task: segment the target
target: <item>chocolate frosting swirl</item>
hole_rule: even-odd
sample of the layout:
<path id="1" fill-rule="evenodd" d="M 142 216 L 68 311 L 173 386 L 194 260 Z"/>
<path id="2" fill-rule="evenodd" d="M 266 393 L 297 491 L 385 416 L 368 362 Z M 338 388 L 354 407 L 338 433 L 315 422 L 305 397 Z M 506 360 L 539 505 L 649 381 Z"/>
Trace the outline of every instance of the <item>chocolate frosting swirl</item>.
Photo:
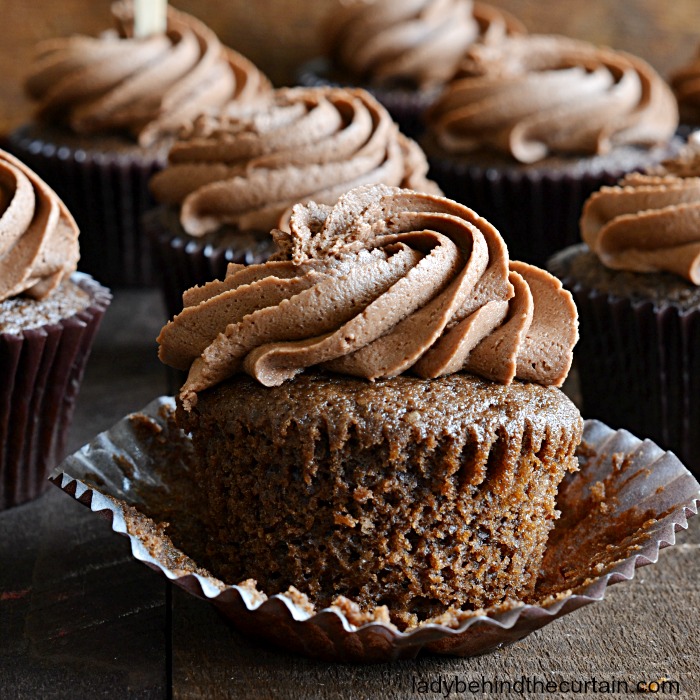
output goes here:
<path id="1" fill-rule="evenodd" d="M 127 2 L 117 2 L 112 7 L 118 31 L 109 31 L 96 38 L 83 36 L 53 39 L 41 43 L 25 86 L 29 96 L 38 101 L 37 114 L 39 119 L 61 122 L 80 135 L 124 130 L 136 136 L 141 146 L 148 146 L 163 138 L 175 135 L 180 127 L 208 108 L 218 107 L 231 100 L 248 103 L 260 100 L 272 90 L 269 81 L 252 63 L 239 54 L 221 45 L 215 34 L 195 18 L 169 7 L 167 34 L 133 39 L 133 6 Z"/>
<path id="2" fill-rule="evenodd" d="M 161 360 L 172 366 L 190 371 L 180 395 L 187 408 L 196 403 L 197 393 L 239 372 L 246 372 L 268 387 L 278 385 L 308 367 L 315 366 L 372 380 L 410 372 L 429 379 L 464 370 L 498 382 L 509 383 L 516 378 L 548 385 L 560 385 L 568 373 L 577 336 L 577 314 L 571 296 L 551 274 L 524 263 L 509 262 L 506 246 L 496 229 L 470 209 L 442 197 L 380 185 L 353 189 L 332 207 L 314 204 L 294 206 L 289 233 L 275 232 L 282 259 L 252 266 L 230 265 L 226 278 L 185 292 L 183 311 L 164 327 L 159 337 Z"/>
<path id="3" fill-rule="evenodd" d="M 522 163 L 533 163 L 554 154 L 603 154 L 620 145 L 651 146 L 665 142 L 673 135 L 678 123 L 677 105 L 669 87 L 647 63 L 632 55 L 559 36 L 531 35 L 507 39 L 495 46 L 474 45 L 467 53 L 459 72 L 428 115 L 430 128 L 440 146 L 447 152 L 464 153 L 486 147 L 508 154 Z"/>
<path id="4" fill-rule="evenodd" d="M 332 205 L 346 191 L 360 185 L 381 183 L 435 193 L 441 192 L 436 184 L 426 178 L 428 166 L 425 156 L 416 143 L 401 134 L 385 108 L 364 90 L 336 88 L 295 88 L 278 90 L 270 106 L 247 114 L 239 112 L 202 116 L 171 150 L 167 167 L 151 179 L 151 188 L 157 202 L 180 206 L 181 225 L 189 235 L 200 236 L 229 224 L 245 229 L 268 231 L 274 227 L 284 227 L 287 214 L 294 203 L 311 200 Z"/>
<path id="5" fill-rule="evenodd" d="M 55 192 L 24 164 L 4 151 L 0 151 L 0 302 L 21 294 L 37 299 L 45 298 L 66 278 L 75 271 L 79 257 L 78 238 L 78 228 L 73 218 Z"/>
<path id="6" fill-rule="evenodd" d="M 636 173 L 625 176 L 616 187 L 604 187 L 589 198 L 585 204 L 581 220 L 582 238 L 608 268 L 640 272 L 670 272 L 683 277 L 693 284 L 700 285 L 700 139 L 696 135 L 677 157 L 664 163 L 647 174 Z"/>
<path id="7" fill-rule="evenodd" d="M 404 82 L 423 88 L 442 84 L 453 76 L 466 49 L 476 41 L 491 43 L 497 42 L 507 35 L 526 32 L 524 26 L 507 12 L 486 4 L 464 0 L 355 0 L 336 9 L 325 24 L 323 34 L 327 54 L 338 68 L 359 81 L 378 85 Z"/>
<path id="8" fill-rule="evenodd" d="M 694 124 L 700 123 L 700 46 L 694 57 L 686 64 L 673 73 L 670 77 L 670 84 L 678 102 L 682 121 Z"/>

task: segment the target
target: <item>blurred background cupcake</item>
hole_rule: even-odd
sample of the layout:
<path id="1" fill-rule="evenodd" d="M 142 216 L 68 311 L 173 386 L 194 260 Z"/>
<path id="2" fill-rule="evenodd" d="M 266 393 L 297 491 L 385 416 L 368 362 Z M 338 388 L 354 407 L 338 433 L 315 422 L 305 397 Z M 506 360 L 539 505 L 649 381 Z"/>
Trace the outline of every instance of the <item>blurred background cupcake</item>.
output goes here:
<path id="1" fill-rule="evenodd" d="M 578 240 L 578 220 L 585 197 L 602 185 L 614 183 L 625 173 L 656 163 L 673 153 L 678 144 L 671 141 L 678 123 L 677 105 L 669 87 L 649 64 L 633 55 L 560 36 L 530 35 L 507 38 L 495 46 L 475 45 L 469 49 L 456 75 L 426 116 L 429 130 L 421 141 L 431 164 L 431 174 L 447 195 L 476 209 L 503 231 L 514 258 L 542 264 L 550 254 Z"/>
<path id="2" fill-rule="evenodd" d="M 133 7 L 129 1 L 111 5 L 116 28 L 94 37 L 75 35 L 39 43 L 24 87 L 36 104 L 35 121 L 17 129 L 9 136 L 9 148 L 32 167 L 55 188 L 73 212 L 82 232 L 81 268 L 114 285 L 141 285 L 151 282 L 151 265 L 140 225 L 141 213 L 151 205 L 147 184 L 148 178 L 165 164 L 168 149 L 179 128 L 207 108 L 220 106 L 232 100 L 246 104 L 262 100 L 271 91 L 268 79 L 243 56 L 221 45 L 215 34 L 195 18 L 170 8 L 167 15 L 167 33 L 135 38 Z"/>
<path id="3" fill-rule="evenodd" d="M 675 452 L 691 471 L 700 475 L 700 253 L 700 138 L 694 137 L 679 156 L 654 169 L 652 174 L 629 174 L 616 187 L 604 187 L 586 202 L 581 221 L 581 233 L 585 243 L 563 250 L 550 261 L 549 268 L 573 294 L 579 311 L 581 339 L 574 353 L 580 378 L 584 417 L 596 417 L 615 428 L 626 428 L 635 434 L 644 435 Z"/>
<path id="4" fill-rule="evenodd" d="M 508 35 L 524 33 L 525 27 L 509 13 L 488 4 L 466 0 L 348 0 L 335 3 L 320 31 L 323 56 L 304 64 L 299 71 L 298 80 L 302 85 L 351 85 L 364 87 L 374 94 L 399 124 L 404 133 L 415 137 L 423 131 L 422 115 L 428 106 L 434 102 L 445 83 L 453 77 L 467 48 L 475 42 L 496 43 Z"/>
<path id="5" fill-rule="evenodd" d="M 172 316 L 182 309 L 182 291 L 214 278 L 223 279 L 229 262 L 251 263 L 264 261 L 276 250 L 269 230 L 286 226 L 286 219 L 293 204 L 312 200 L 320 204 L 332 204 L 354 186 L 380 183 L 435 193 L 440 189 L 426 177 L 428 164 L 418 145 L 401 133 L 384 107 L 363 89 L 327 88 L 289 88 L 276 91 L 271 102 L 262 109 L 243 113 L 237 106 L 201 116 L 171 148 L 168 166 L 151 179 L 151 190 L 161 207 L 145 216 L 145 226 L 154 245 L 154 261 L 162 278 L 168 314 Z"/>
<path id="6" fill-rule="evenodd" d="M 700 45 L 691 59 L 673 72 L 669 79 L 671 86 L 679 104 L 680 120 L 679 133 L 685 137 L 700 126 Z"/>
<path id="7" fill-rule="evenodd" d="M 93 338 L 110 300 L 109 292 L 86 274 L 75 273 L 78 257 L 78 228 L 65 206 L 52 190 L 24 164 L 4 151 L 0 151 L 0 511 L 39 496 L 48 485 L 48 471 L 56 465 L 61 457 L 76 398 Z"/>

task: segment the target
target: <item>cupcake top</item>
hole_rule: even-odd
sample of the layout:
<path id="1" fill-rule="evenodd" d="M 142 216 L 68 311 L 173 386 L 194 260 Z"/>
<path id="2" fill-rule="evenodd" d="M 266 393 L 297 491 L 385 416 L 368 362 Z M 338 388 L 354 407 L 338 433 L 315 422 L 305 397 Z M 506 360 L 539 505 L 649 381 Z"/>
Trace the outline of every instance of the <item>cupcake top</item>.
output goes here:
<path id="1" fill-rule="evenodd" d="M 147 146 L 176 133 L 182 125 L 207 108 L 220 106 L 232 99 L 246 103 L 260 100 L 271 88 L 267 78 L 249 61 L 239 54 L 221 45 L 214 33 L 193 17 L 169 7 L 167 33 L 143 38 L 133 38 L 133 8 L 130 2 L 117 2 L 111 7 L 118 29 L 104 32 L 100 37 L 74 36 L 50 40 L 40 43 L 25 86 L 29 96 L 38 101 L 37 114 L 39 119 L 63 124 L 78 134 L 110 133 L 115 131 L 131 133 L 141 146 Z"/>
<path id="2" fill-rule="evenodd" d="M 533 163 L 551 155 L 604 154 L 617 146 L 630 145 L 649 147 L 669 141 L 678 124 L 677 104 L 669 87 L 646 62 L 630 54 L 559 36 L 530 35 L 509 38 L 496 45 L 475 45 L 467 53 L 457 76 L 448 86 L 427 117 L 430 130 L 440 147 L 450 153 L 466 153 L 486 147 L 508 155 L 521 163 Z"/>
<path id="3" fill-rule="evenodd" d="M 700 124 L 700 46 L 694 57 L 686 64 L 673 73 L 670 77 L 670 83 L 679 105 L 681 120 L 686 123 L 695 124 Z"/>
<path id="4" fill-rule="evenodd" d="M 254 266 L 230 265 L 226 278 L 185 292 L 183 311 L 164 327 L 159 337 L 161 359 L 167 364 L 190 372 L 180 394 L 186 409 L 197 403 L 197 393 L 237 373 L 246 372 L 268 387 L 280 384 L 311 365 L 372 380 L 409 372 L 428 379 L 464 370 L 506 385 L 516 378 L 546 385 L 561 385 L 568 373 L 577 336 L 577 314 L 571 296 L 551 274 L 521 262 L 509 262 L 507 250 L 497 230 L 465 206 L 435 195 L 378 185 L 355 188 L 331 207 L 312 203 L 294 206 L 289 232 L 274 231 L 280 251 L 279 259 Z"/>
<path id="5" fill-rule="evenodd" d="M 700 285 L 700 132 L 696 132 L 678 156 L 661 164 L 646 174 L 636 173 L 625 176 L 616 187 L 604 187 L 589 198 L 585 204 L 581 220 L 582 238 L 605 266 L 613 269 L 640 272 L 669 272 L 681 276 L 695 285 Z"/>
<path id="6" fill-rule="evenodd" d="M 384 107 L 364 90 L 337 88 L 294 88 L 276 91 L 273 100 L 265 108 L 247 113 L 238 109 L 201 116 L 170 150 L 168 166 L 151 179 L 151 189 L 157 202 L 180 207 L 181 224 L 189 235 L 201 236 L 229 223 L 239 228 L 267 231 L 275 227 L 283 227 L 292 204 L 312 199 L 319 203 L 332 204 L 346 191 L 360 185 L 380 183 L 434 193 L 441 192 L 436 184 L 426 178 L 428 166 L 425 156 L 417 144 L 402 134 Z"/>
<path id="7" fill-rule="evenodd" d="M 492 6 L 468 0 L 349 0 L 335 10 L 324 27 L 323 37 L 327 54 L 339 69 L 359 82 L 377 85 L 404 84 L 425 88 L 442 84 L 453 76 L 466 49 L 477 40 L 493 44 L 509 34 L 516 34 L 525 32 L 523 25 L 508 13 Z"/>
<path id="8" fill-rule="evenodd" d="M 21 162 L 4 151 L 0 151 L 0 302 L 22 294 L 34 299 L 44 299 L 76 270 L 79 255 L 78 240 L 78 228 L 72 216 L 53 190 Z"/>

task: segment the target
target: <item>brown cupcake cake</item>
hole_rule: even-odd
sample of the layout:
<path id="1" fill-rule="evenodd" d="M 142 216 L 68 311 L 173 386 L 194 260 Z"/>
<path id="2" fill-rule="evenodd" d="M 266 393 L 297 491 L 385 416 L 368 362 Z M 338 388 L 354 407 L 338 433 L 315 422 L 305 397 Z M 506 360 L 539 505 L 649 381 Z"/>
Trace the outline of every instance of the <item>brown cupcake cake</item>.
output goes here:
<path id="1" fill-rule="evenodd" d="M 214 33 L 193 17 L 169 7 L 167 33 L 143 38 L 133 38 L 133 8 L 131 2 L 116 2 L 111 6 L 116 28 L 97 37 L 73 36 L 40 43 L 25 86 L 28 93 L 37 103 L 35 122 L 22 127 L 9 136 L 9 148 L 54 187 L 76 218 L 81 230 L 81 268 L 112 285 L 140 285 L 152 283 L 152 267 L 147 243 L 142 235 L 141 216 L 153 204 L 146 184 L 151 175 L 165 165 L 168 149 L 180 128 L 206 109 L 219 107 L 230 101 L 246 105 L 261 103 L 271 90 L 268 79 L 243 56 L 221 45 Z"/>
<path id="2" fill-rule="evenodd" d="M 475 42 L 497 43 L 506 36 L 524 33 L 525 27 L 510 14 L 486 3 L 458 0 L 381 0 L 373 2 L 355 0 L 338 4 L 321 28 L 321 38 L 325 57 L 314 59 L 300 68 L 297 81 L 306 86 L 354 86 L 366 88 L 384 105 L 405 134 L 416 137 L 424 131 L 423 113 L 436 99 L 445 83 L 453 77 L 466 50 Z"/>
<path id="3" fill-rule="evenodd" d="M 558 388 L 566 376 L 577 336 L 576 311 L 570 296 L 550 274 L 523 263 L 511 262 L 498 231 L 468 208 L 437 196 L 381 185 L 352 189 L 332 207 L 312 203 L 294 206 L 288 232 L 276 231 L 279 259 L 248 267 L 231 265 L 226 278 L 186 292 L 182 311 L 159 336 L 161 360 L 190 373 L 179 395 L 177 421 L 190 434 L 199 457 L 197 476 L 210 533 L 209 569 L 228 582 L 254 578 L 268 595 L 294 587 L 321 607 L 349 599 L 368 612 L 385 605 L 393 622 L 405 629 L 456 608 L 475 609 L 531 594 L 556 512 L 556 488 L 566 472 L 578 468 L 574 451 L 580 440 L 583 421 L 574 406 Z"/>
<path id="4" fill-rule="evenodd" d="M 673 72 L 669 78 L 670 85 L 679 104 L 680 122 L 679 133 L 685 136 L 689 135 L 692 131 L 700 126 L 700 47 L 699 45 L 695 55 L 686 63 Z"/>
<path id="5" fill-rule="evenodd" d="M 293 204 L 312 199 L 319 203 L 332 204 L 349 189 L 359 185 L 381 183 L 439 194 L 439 188 L 426 177 L 428 163 L 418 145 L 403 135 L 384 108 L 367 91 L 337 88 L 279 89 L 265 108 L 247 112 L 232 104 L 228 109 L 200 117 L 178 140 L 170 151 L 168 166 L 151 180 L 151 190 L 162 207 L 147 216 L 145 226 L 155 247 L 154 256 L 160 272 L 169 316 L 176 314 L 182 307 L 182 293 L 191 287 L 224 276 L 229 262 L 250 264 L 266 260 L 275 250 L 270 229 L 285 226 Z"/>
<path id="6" fill-rule="evenodd" d="M 529 35 L 509 38 L 494 46 L 474 46 L 468 51 L 459 72 L 427 115 L 428 133 L 422 142 L 431 166 L 431 174 L 448 196 L 472 206 L 502 231 L 513 256 L 542 265 L 552 253 L 578 241 L 578 220 L 585 199 L 604 184 L 614 184 L 624 173 L 642 169 L 672 155 L 681 145 L 671 140 L 678 123 L 677 105 L 669 87 L 647 63 L 632 55 L 560 36 Z"/>
<path id="7" fill-rule="evenodd" d="M 73 274 L 78 260 L 78 230 L 72 217 L 62 202 L 47 185 L 22 163 L 4 151 L 0 151 L 0 510 L 22 503 L 40 495 L 48 486 L 47 474 L 61 458 L 83 372 L 93 339 L 110 299 L 109 291 L 84 274 Z"/>
<path id="8" fill-rule="evenodd" d="M 673 450 L 692 472 L 700 475 L 700 357 L 696 349 L 700 346 L 700 139 L 693 137 L 680 156 L 654 169 L 653 173 L 628 175 L 614 187 L 604 187 L 587 200 L 580 225 L 584 244 L 566 249 L 550 261 L 549 268 L 573 294 L 581 315 L 581 341 L 576 352 L 584 414 L 601 420 L 615 428 L 625 428 L 636 434 L 647 435 L 665 449 Z"/>

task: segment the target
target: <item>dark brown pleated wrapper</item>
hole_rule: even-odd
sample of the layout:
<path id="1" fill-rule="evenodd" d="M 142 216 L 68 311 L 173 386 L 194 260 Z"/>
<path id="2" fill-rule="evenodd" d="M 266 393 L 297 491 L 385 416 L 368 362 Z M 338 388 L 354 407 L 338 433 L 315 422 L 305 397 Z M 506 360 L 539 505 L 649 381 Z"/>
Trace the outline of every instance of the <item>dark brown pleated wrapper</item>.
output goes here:
<path id="1" fill-rule="evenodd" d="M 169 319 L 182 311 L 182 293 L 189 288 L 202 285 L 214 279 L 224 279 L 228 263 L 253 264 L 266 261 L 276 249 L 269 232 L 230 232 L 223 236 L 217 235 L 198 238 L 190 236 L 181 228 L 176 210 L 160 207 L 147 213 L 143 219 L 143 229 L 151 245 L 155 276 L 159 279 Z"/>
<path id="2" fill-rule="evenodd" d="M 542 266 L 554 252 L 580 241 L 579 220 L 585 200 L 603 185 L 613 185 L 625 174 L 624 170 L 613 169 L 603 172 L 573 175 L 551 170 L 522 170 L 516 165 L 500 168 L 472 165 L 429 155 L 430 168 L 429 175 L 442 189 L 446 196 L 473 209 L 497 228 L 507 244 L 510 258 Z"/>
<path id="3" fill-rule="evenodd" d="M 327 59 L 317 58 L 302 65 L 299 70 L 296 77 L 297 83 L 305 87 L 358 87 L 367 90 L 385 107 L 404 134 L 412 138 L 418 138 L 425 130 L 423 115 L 437 98 L 440 92 L 438 88 L 423 90 L 406 87 L 381 87 L 364 84 L 356 85 L 347 80 L 333 74 L 330 64 Z"/>
<path id="4" fill-rule="evenodd" d="M 56 323 L 25 330 L 18 334 L 0 332 L 0 511 L 38 497 L 48 488 L 48 473 L 64 455 L 64 446 L 85 367 L 95 334 L 111 298 L 109 291 L 86 275 L 75 275 L 72 280 L 90 295 L 91 300 L 85 309 Z"/>
<path id="5" fill-rule="evenodd" d="M 700 320 L 700 307 L 682 309 L 671 301 L 664 303 L 637 300 L 600 292 L 570 275 L 558 264 L 556 255 L 548 264 L 549 270 L 561 277 L 564 286 L 571 291 L 578 309 L 580 325 L 580 339 L 575 349 L 575 359 L 579 374 L 583 416 L 598 418 L 614 428 L 624 428 L 635 434 L 648 436 L 663 448 L 673 451 L 695 476 L 700 476 Z"/>
<path id="6" fill-rule="evenodd" d="M 29 124 L 9 136 L 8 149 L 31 168 L 55 190 L 74 216 L 81 232 L 80 238 L 81 254 L 79 269 L 114 287 L 155 286 L 149 246 L 142 232 L 141 219 L 145 211 L 155 205 L 147 186 L 150 177 L 165 166 L 168 148 L 141 150 L 130 144 L 120 152 L 111 152 L 90 146 L 87 140 L 84 147 L 77 145 L 77 138 L 73 136 L 65 142 L 59 141 L 60 132 L 55 129 L 43 129 Z"/>

